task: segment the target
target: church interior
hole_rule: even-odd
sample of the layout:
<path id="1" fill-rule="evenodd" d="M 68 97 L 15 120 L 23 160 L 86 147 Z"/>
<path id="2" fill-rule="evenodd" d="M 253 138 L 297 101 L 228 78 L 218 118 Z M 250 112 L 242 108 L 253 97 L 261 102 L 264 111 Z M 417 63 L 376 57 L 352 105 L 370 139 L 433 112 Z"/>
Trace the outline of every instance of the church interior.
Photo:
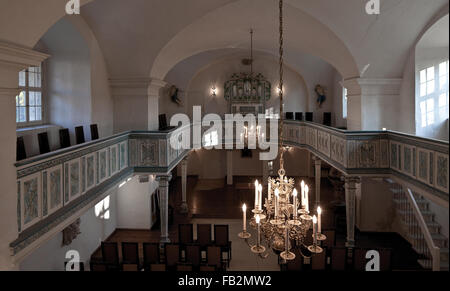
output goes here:
<path id="1" fill-rule="evenodd" d="M 0 234 L 0 271 L 134 271 L 217 272 L 412 271 L 449 271 L 449 0 L 135 0 L 0 0 Z"/>

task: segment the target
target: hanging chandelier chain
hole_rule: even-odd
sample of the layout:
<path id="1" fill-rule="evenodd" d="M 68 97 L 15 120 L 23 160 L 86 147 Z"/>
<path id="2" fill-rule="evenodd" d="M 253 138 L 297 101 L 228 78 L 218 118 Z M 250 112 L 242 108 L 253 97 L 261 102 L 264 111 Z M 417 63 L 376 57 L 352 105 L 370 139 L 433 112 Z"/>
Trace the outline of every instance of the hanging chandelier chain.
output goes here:
<path id="1" fill-rule="evenodd" d="M 283 72 L 284 74 L 283 67 L 284 62 L 283 59 L 284 50 L 283 47 L 284 43 L 283 26 L 283 0 L 280 0 L 279 3 L 279 75 L 280 79 L 279 84 L 280 109 L 280 114 L 279 118 L 280 120 L 279 127 L 280 137 L 279 135 L 280 158 L 280 170 L 284 169 L 283 148 L 283 128 L 284 124 L 283 119 L 284 121 L 283 102 Z"/>
<path id="2" fill-rule="evenodd" d="M 251 77 L 253 77 L 253 29 L 250 30 L 251 38 L 251 55 L 250 59 L 251 69 Z"/>

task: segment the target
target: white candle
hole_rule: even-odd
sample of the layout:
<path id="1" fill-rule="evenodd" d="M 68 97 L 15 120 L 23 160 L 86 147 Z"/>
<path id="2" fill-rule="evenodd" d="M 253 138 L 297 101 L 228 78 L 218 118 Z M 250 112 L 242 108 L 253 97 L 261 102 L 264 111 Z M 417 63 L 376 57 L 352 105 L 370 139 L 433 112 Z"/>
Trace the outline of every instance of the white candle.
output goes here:
<path id="1" fill-rule="evenodd" d="M 260 210 L 261 212 L 262 208 L 262 184 L 259 184 L 258 190 L 259 190 L 258 206 L 258 210 Z"/>
<path id="2" fill-rule="evenodd" d="M 309 213 L 309 188 L 306 184 L 305 187 L 305 210 Z"/>
<path id="3" fill-rule="evenodd" d="M 304 194 L 305 184 L 303 180 L 301 183 L 301 202 L 302 208 L 305 204 L 304 197 Z"/>
<path id="4" fill-rule="evenodd" d="M 246 204 L 243 204 L 242 208 L 243 214 L 243 231 L 245 234 L 246 230 L 246 216 L 247 208 Z"/>
<path id="5" fill-rule="evenodd" d="M 258 208 L 258 200 L 259 202 L 258 197 L 258 180 L 256 180 L 255 183 L 255 205 L 254 209 L 257 210 Z"/>
<path id="6" fill-rule="evenodd" d="M 279 190 L 277 189 L 275 189 L 275 218 L 278 219 L 278 213 L 279 209 L 278 211 L 279 194 Z"/>
<path id="7" fill-rule="evenodd" d="M 317 244 L 317 235 L 316 230 L 317 222 L 317 218 L 314 214 L 313 219 L 313 236 L 314 241 L 313 243 L 315 247 Z"/>
<path id="8" fill-rule="evenodd" d="M 298 194 L 296 189 L 294 189 L 293 192 L 293 218 L 296 219 L 297 219 L 298 209 L 297 200 L 297 196 Z"/>
<path id="9" fill-rule="evenodd" d="M 260 217 L 259 215 L 255 215 L 255 219 L 257 224 L 257 246 L 260 246 Z"/>
<path id="10" fill-rule="evenodd" d="M 271 193 L 271 182 L 269 179 L 268 186 L 268 200 L 271 201 L 272 200 Z"/>
<path id="11" fill-rule="evenodd" d="M 317 208 L 318 218 L 318 233 L 321 234 L 321 216 L 322 210 L 320 206 Z"/>

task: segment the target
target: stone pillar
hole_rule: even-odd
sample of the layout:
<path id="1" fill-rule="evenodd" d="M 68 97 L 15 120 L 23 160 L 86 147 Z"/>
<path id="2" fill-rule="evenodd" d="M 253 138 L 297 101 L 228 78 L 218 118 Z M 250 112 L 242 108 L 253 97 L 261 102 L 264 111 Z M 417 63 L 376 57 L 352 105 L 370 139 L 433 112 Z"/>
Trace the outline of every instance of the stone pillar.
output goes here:
<path id="1" fill-rule="evenodd" d="M 354 235 L 355 231 L 356 213 L 356 198 L 357 188 L 358 188 L 357 184 L 361 182 L 360 177 L 348 176 L 342 179 L 345 181 L 345 189 L 346 211 L 347 232 L 346 247 L 351 248 L 355 248 L 355 239 Z"/>
<path id="2" fill-rule="evenodd" d="M 227 150 L 227 185 L 233 185 L 233 151 L 231 150 Z"/>
<path id="3" fill-rule="evenodd" d="M 161 237 L 160 241 L 162 244 L 166 243 L 170 243 L 168 228 L 169 224 L 168 219 L 168 211 L 169 189 L 169 183 L 172 177 L 170 174 L 166 176 L 157 176 L 157 180 L 159 183 L 159 196 L 160 216 L 160 220 L 161 226 L 160 224 Z"/>
<path id="4" fill-rule="evenodd" d="M 315 173 L 315 204 L 316 208 L 319 206 L 320 202 L 320 195 L 321 187 L 320 189 L 321 183 L 321 166 L 322 162 L 318 157 L 314 157 Z"/>
<path id="5" fill-rule="evenodd" d="M 185 214 L 189 212 L 187 201 L 187 171 L 188 157 L 185 157 L 181 162 L 181 178 L 182 188 L 182 200 L 180 208 L 180 213 Z"/>
<path id="6" fill-rule="evenodd" d="M 381 130 L 385 128 L 392 130 L 401 131 L 409 128 L 413 128 L 414 118 L 400 114 L 397 109 L 401 105 L 399 100 L 402 79 L 379 79 L 354 78 L 345 80 L 343 84 L 347 91 L 347 126 L 348 130 Z M 407 112 L 414 112 L 414 108 L 409 108 L 409 104 L 403 104 L 406 108 L 411 110 L 401 110 Z M 379 118 L 374 118 L 375 115 Z"/>
<path id="7" fill-rule="evenodd" d="M 110 79 L 110 85 L 115 107 L 115 117 L 114 124 L 115 132 L 120 132 L 128 130 L 159 130 L 159 98 L 166 84 L 164 81 L 143 77 L 134 77 L 132 78 L 126 78 Z M 139 111 L 139 116 L 131 116 L 135 113 Z M 121 108 L 129 108 L 126 110 Z"/>
<path id="8" fill-rule="evenodd" d="M 160 91 L 168 84 L 162 80 L 152 79 L 149 84 L 148 91 L 148 125 L 147 130 L 159 130 L 159 98 L 162 92 Z M 167 124 L 170 125 L 170 120 L 167 120 Z"/>
<path id="9" fill-rule="evenodd" d="M 0 174 L 2 191 L 0 191 L 0 271 L 17 270 L 18 265 L 12 255 L 9 247 L 10 243 L 17 239 L 19 234 L 18 223 L 18 192 L 16 168 L 14 165 L 16 161 L 16 142 L 17 138 L 16 127 L 16 119 L 15 96 L 19 93 L 18 86 L 18 77 L 19 71 L 31 66 L 37 66 L 49 56 L 30 49 L 13 45 L 9 43 L 4 43 L 0 41 L 0 115 L 1 116 L 0 131 L 1 135 L 0 140 Z"/>

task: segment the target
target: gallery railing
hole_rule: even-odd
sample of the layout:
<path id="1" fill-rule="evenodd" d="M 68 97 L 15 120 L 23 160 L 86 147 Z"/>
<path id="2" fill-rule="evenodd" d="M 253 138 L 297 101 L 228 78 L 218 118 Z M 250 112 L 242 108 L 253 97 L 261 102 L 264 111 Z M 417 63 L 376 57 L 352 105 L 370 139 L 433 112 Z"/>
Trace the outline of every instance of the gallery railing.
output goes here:
<path id="1" fill-rule="evenodd" d="M 40 237 L 97 199 L 106 191 L 117 185 L 135 173 L 143 174 L 166 175 L 187 155 L 191 147 L 172 148 L 171 139 L 193 144 L 193 124 L 168 131 L 130 131 L 25 160 L 17 163 L 17 215 L 19 238 L 11 244 L 13 254 L 19 252 Z M 416 187 L 426 191 L 429 195 L 448 202 L 449 144 L 445 142 L 422 138 L 389 131 L 365 131 L 355 132 L 345 131 L 308 122 L 285 121 L 284 134 L 284 144 L 305 148 L 345 174 L 359 176 L 369 175 L 378 176 L 394 176 L 408 183 L 409 187 Z M 245 128 L 233 126 L 233 140 L 225 139 L 225 128 L 222 137 L 224 144 L 241 142 Z M 270 138 L 270 130 L 264 132 L 266 138 Z M 207 129 L 202 128 L 200 132 L 201 137 Z"/>
<path id="2" fill-rule="evenodd" d="M 99 140 L 93 141 L 24 160 L 17 163 L 17 221 L 19 238 L 10 245 L 14 255 L 27 247 L 40 237 L 94 201 L 100 196 L 135 173 L 142 173 L 158 175 L 167 175 L 189 151 L 185 150 L 173 150 L 169 142 L 172 137 L 177 136 L 184 131 L 189 131 L 190 126 L 159 132 L 147 132 L 130 131 Z"/>

